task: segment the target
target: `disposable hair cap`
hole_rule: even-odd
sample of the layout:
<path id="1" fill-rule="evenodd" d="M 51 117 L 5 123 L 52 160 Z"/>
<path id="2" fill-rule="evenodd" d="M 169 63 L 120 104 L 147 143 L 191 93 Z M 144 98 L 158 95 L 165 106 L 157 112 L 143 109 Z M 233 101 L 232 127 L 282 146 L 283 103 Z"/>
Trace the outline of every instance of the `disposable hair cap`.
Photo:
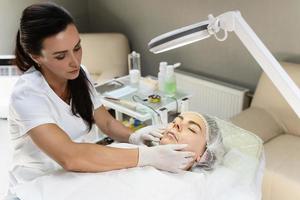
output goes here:
<path id="1" fill-rule="evenodd" d="M 212 170 L 216 166 L 222 162 L 225 152 L 225 147 L 223 143 L 222 134 L 222 133 L 216 121 L 213 117 L 206 115 L 202 115 L 198 113 L 194 112 L 204 121 L 206 128 L 206 149 L 202 156 L 201 157 L 200 161 L 196 162 L 193 167 L 199 167 L 204 169 L 205 170 Z"/>

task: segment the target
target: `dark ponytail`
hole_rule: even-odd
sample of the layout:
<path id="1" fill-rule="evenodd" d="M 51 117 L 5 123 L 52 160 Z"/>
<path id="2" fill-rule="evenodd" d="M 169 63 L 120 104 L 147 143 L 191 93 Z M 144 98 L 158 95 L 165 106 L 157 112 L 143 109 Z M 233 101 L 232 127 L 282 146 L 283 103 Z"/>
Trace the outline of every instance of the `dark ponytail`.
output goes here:
<path id="1" fill-rule="evenodd" d="M 14 61 L 16 66 L 17 65 L 20 70 L 24 72 L 32 66 L 35 66 L 35 68 L 38 68 L 37 63 L 33 61 L 29 54 L 25 52 L 20 42 L 20 30 L 18 30 L 16 38 L 15 57 L 16 55 L 16 57 Z"/>
<path id="2" fill-rule="evenodd" d="M 38 4 L 34 4 L 28 7 L 23 11 L 20 23 L 20 28 L 16 35 L 15 59 L 15 63 L 20 70 L 24 72 L 33 66 L 40 71 L 40 68 L 36 62 L 32 59 L 30 55 L 41 55 L 42 46 L 43 40 L 65 30 L 68 25 L 74 24 L 74 20 L 68 11 L 61 7 L 53 3 L 40 3 Z M 72 113 L 76 116 L 80 117 L 87 123 L 90 131 L 94 122 L 93 113 L 93 104 L 91 99 L 90 88 L 92 85 L 89 81 L 83 69 L 81 67 L 79 75 L 75 80 L 68 80 L 68 88 L 69 88 L 72 100 L 71 107 Z"/>
<path id="3" fill-rule="evenodd" d="M 89 126 L 90 131 L 94 122 L 93 113 L 93 104 L 90 95 L 90 90 L 89 83 L 92 88 L 94 86 L 89 82 L 87 77 L 83 69 L 81 68 L 80 67 L 80 72 L 78 77 L 76 79 L 67 81 L 69 85 L 72 101 L 72 113 L 77 116 L 78 116 L 78 114 L 87 122 Z"/>

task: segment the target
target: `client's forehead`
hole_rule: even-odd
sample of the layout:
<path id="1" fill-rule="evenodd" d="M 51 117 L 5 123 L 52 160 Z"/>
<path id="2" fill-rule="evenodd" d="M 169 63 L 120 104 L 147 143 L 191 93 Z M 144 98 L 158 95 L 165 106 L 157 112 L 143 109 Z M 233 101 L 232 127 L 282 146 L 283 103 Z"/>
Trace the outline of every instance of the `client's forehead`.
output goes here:
<path id="1" fill-rule="evenodd" d="M 181 113 L 178 117 L 184 120 L 185 121 L 193 122 L 198 125 L 199 125 L 202 130 L 205 130 L 205 125 L 203 120 L 198 114 L 189 112 L 183 112 L 185 113 Z"/>

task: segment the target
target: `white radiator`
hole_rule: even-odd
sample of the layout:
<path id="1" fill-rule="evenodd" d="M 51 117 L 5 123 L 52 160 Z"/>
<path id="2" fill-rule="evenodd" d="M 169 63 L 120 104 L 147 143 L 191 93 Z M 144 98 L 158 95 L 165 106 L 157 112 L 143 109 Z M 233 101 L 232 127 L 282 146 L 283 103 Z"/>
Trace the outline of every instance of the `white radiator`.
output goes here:
<path id="1" fill-rule="evenodd" d="M 176 70 L 177 89 L 188 92 L 192 95 L 189 106 L 189 110 L 218 117 L 222 119 L 227 120 L 231 117 L 241 112 L 245 108 L 249 106 L 249 97 L 245 94 L 250 90 L 245 88 L 244 88 L 208 78 L 190 73 Z"/>

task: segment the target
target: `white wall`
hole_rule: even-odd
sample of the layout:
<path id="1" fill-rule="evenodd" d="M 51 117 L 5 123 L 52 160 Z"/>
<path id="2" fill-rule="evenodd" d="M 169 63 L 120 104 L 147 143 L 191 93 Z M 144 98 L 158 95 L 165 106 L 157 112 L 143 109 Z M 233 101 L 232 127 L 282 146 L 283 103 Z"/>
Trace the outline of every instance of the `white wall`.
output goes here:
<path id="1" fill-rule="evenodd" d="M 76 25 L 80 32 L 89 32 L 90 28 L 89 20 L 88 1 L 82 0 L 50 0 L 55 3 L 62 6 L 68 10 L 72 15 L 75 20 Z"/>
<path id="2" fill-rule="evenodd" d="M 40 0 L 0 0 L 0 55 L 3 54 L 12 54 L 14 50 L 15 40 L 16 35 L 19 25 L 19 20 L 21 16 L 22 10 L 29 5 L 35 3 L 40 2 Z"/>
<path id="3" fill-rule="evenodd" d="M 14 49 L 15 45 L 15 39 L 17 31 L 19 27 L 19 22 L 23 9 L 30 5 L 34 3 L 43 2 L 45 1 L 41 0 L 0 0 L 0 54 L 13 54 Z M 76 23 L 80 32 L 89 32 L 89 25 L 88 8 L 87 10 L 88 5 L 87 1 L 82 1 L 60 0 L 51 0 L 54 2 L 67 8 L 76 20 Z"/>

